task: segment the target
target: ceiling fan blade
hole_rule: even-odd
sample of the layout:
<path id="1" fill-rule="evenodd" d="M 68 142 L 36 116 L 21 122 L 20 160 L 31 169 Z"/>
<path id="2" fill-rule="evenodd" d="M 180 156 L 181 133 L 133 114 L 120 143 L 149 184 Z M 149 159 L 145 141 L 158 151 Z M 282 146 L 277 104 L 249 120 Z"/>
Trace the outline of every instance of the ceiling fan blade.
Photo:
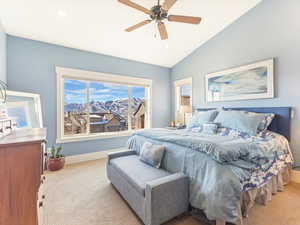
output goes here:
<path id="1" fill-rule="evenodd" d="M 164 40 L 168 39 L 168 35 L 166 27 L 164 23 L 163 22 L 159 22 L 158 24 L 158 28 L 160 33 L 161 39 Z"/>
<path id="2" fill-rule="evenodd" d="M 146 8 L 139 5 L 129 0 L 117 0 L 121 3 L 133 8 L 143 12 L 149 15 L 153 14 L 152 13 L 151 11 Z"/>
<path id="3" fill-rule="evenodd" d="M 193 24 L 198 24 L 200 23 L 202 19 L 199 17 L 182 16 L 177 15 L 172 15 L 168 16 L 168 21 L 175 22 L 179 22 Z"/>
<path id="4" fill-rule="evenodd" d="M 176 0 L 165 0 L 165 1 L 162 6 L 163 9 L 167 11 L 178 1 Z"/>
<path id="5" fill-rule="evenodd" d="M 143 21 L 126 29 L 125 31 L 130 32 L 135 30 L 139 28 L 152 22 L 152 20 L 146 20 L 144 21 Z"/>

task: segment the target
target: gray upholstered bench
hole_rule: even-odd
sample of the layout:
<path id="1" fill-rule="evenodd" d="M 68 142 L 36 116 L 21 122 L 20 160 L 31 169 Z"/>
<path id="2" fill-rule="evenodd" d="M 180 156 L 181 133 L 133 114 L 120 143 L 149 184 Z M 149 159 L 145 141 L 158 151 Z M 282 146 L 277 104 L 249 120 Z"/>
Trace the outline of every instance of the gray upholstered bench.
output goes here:
<path id="1" fill-rule="evenodd" d="M 184 174 L 180 173 L 172 174 L 162 169 L 158 169 L 150 166 L 140 161 L 139 158 L 134 151 L 124 151 L 110 154 L 109 153 L 107 167 L 107 175 L 110 181 L 140 218 L 146 225 L 159 225 L 187 211 L 188 209 L 188 179 Z"/>

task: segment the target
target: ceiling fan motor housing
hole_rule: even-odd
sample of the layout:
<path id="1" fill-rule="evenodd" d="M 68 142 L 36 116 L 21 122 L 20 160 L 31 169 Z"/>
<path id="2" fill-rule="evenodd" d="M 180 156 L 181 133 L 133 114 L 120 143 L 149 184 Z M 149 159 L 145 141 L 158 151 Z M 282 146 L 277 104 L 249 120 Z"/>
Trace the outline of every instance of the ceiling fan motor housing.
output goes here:
<path id="1" fill-rule="evenodd" d="M 151 13 L 150 17 L 152 20 L 161 21 L 167 18 L 168 16 L 168 12 L 163 9 L 162 9 L 161 5 L 157 5 L 151 8 L 152 15 Z"/>

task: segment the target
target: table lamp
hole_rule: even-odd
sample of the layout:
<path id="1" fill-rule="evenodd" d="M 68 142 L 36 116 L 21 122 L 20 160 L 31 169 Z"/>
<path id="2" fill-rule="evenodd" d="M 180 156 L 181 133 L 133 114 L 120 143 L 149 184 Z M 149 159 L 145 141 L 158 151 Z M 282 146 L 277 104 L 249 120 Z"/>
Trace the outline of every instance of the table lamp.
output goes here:
<path id="1" fill-rule="evenodd" d="M 185 114 L 188 113 L 192 113 L 192 107 L 189 105 L 181 105 L 180 108 L 179 112 L 184 114 L 184 125 L 186 125 L 186 118 Z"/>

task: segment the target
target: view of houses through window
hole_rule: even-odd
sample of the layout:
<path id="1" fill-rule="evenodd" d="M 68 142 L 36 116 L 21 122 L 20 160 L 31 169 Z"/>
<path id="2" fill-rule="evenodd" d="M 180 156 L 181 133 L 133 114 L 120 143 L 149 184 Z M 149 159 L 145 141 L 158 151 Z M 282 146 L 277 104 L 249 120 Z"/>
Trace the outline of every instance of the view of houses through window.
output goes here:
<path id="1" fill-rule="evenodd" d="M 180 105 L 191 105 L 191 97 L 192 89 L 191 84 L 182 84 L 184 85 L 180 86 Z"/>
<path id="2" fill-rule="evenodd" d="M 145 97 L 147 88 L 142 86 L 134 86 L 103 82 L 68 79 L 64 78 L 64 136 L 79 135 L 98 133 L 127 131 L 137 129 L 141 129 L 146 127 L 147 112 L 146 108 Z"/>

